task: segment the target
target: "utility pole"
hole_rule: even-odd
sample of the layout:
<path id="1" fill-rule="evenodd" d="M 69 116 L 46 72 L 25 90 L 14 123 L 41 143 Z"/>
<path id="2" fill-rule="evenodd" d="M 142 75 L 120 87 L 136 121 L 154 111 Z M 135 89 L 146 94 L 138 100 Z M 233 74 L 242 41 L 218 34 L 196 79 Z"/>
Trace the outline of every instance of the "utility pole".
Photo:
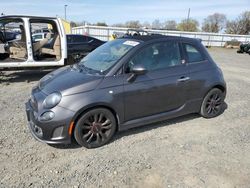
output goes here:
<path id="1" fill-rule="evenodd" d="M 190 14 L 190 7 L 188 10 L 187 23 L 187 32 L 189 28 L 189 24 Z"/>
<path id="2" fill-rule="evenodd" d="M 65 20 L 67 20 L 67 11 L 66 13 L 67 9 L 67 6 L 69 5 L 64 5 L 64 10 L 65 16 Z"/>

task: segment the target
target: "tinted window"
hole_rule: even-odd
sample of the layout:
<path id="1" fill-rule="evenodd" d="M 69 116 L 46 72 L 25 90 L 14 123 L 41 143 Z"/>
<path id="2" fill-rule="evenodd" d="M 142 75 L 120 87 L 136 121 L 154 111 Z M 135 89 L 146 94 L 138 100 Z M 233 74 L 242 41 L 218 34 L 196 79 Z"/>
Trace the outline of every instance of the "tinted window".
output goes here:
<path id="1" fill-rule="evenodd" d="M 89 43 L 91 41 L 95 42 L 97 40 L 91 37 L 86 37 L 86 39 Z"/>
<path id="2" fill-rule="evenodd" d="M 87 37 L 83 36 L 77 35 L 79 36 L 75 36 L 73 39 L 73 41 L 77 43 L 78 42 L 86 42 L 86 38 Z"/>
<path id="3" fill-rule="evenodd" d="M 184 47 L 186 51 L 188 58 L 188 62 L 190 63 L 195 62 L 199 62 L 205 60 L 203 56 L 195 46 L 188 44 L 184 44 Z"/>
<path id="4" fill-rule="evenodd" d="M 128 66 L 130 68 L 136 65 L 142 65 L 148 70 L 156 70 L 174 66 L 179 65 L 181 65 L 181 58 L 179 48 L 179 46 L 177 42 L 169 41 L 170 42 L 160 43 L 154 44 L 147 47 L 142 50 L 131 59 Z"/>
<path id="5" fill-rule="evenodd" d="M 81 35 L 83 36 L 80 35 L 68 35 L 67 38 L 67 42 L 70 43 L 76 43 L 83 42 L 87 42 L 86 36 Z"/>
<path id="6" fill-rule="evenodd" d="M 67 37 L 67 41 L 68 43 L 72 43 L 73 41 L 73 37 L 69 35 Z"/>

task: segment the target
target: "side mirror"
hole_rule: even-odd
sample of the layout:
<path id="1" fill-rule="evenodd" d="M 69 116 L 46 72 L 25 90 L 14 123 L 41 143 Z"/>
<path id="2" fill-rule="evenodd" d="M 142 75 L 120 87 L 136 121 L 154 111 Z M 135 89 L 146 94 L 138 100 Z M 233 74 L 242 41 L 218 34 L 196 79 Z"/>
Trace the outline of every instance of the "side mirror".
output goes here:
<path id="1" fill-rule="evenodd" d="M 141 65 L 137 65 L 133 67 L 130 71 L 132 73 L 136 75 L 142 75 L 147 73 L 147 71 L 144 66 Z"/>
<path id="2" fill-rule="evenodd" d="M 143 75 L 147 73 L 147 71 L 144 66 L 140 65 L 137 65 L 133 67 L 130 71 L 130 73 L 133 73 L 128 77 L 127 81 L 129 82 L 133 82 L 136 78 L 138 75 Z"/>

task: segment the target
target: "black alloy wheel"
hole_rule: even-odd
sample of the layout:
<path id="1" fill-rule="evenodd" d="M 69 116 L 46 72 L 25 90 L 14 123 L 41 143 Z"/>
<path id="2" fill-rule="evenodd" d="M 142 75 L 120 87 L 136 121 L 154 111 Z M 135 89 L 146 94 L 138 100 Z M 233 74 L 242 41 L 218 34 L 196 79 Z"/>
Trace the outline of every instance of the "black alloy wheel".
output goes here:
<path id="1" fill-rule="evenodd" d="M 105 144 L 111 139 L 114 134 L 116 130 L 116 120 L 112 112 L 104 108 L 98 108 L 89 111 L 83 114 L 78 121 L 75 128 L 74 135 L 76 140 L 78 144 L 87 148 L 94 148 L 99 147 Z"/>
<path id="2" fill-rule="evenodd" d="M 203 117 L 208 118 L 212 118 L 217 116 L 221 114 L 223 110 L 224 98 L 225 98 L 222 91 L 220 89 L 216 88 L 210 90 L 205 97 L 202 104 L 200 113 Z"/>

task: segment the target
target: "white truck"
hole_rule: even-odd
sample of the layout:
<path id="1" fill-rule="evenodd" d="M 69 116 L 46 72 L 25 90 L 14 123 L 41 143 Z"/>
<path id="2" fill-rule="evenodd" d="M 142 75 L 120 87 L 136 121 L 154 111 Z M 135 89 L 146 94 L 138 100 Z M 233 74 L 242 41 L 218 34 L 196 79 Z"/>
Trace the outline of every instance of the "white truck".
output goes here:
<path id="1" fill-rule="evenodd" d="M 65 25 L 63 20 L 59 18 L 47 17 L 23 16 L 4 16 L 0 18 L 0 70 L 12 70 L 43 67 L 42 68 L 56 67 L 65 65 L 68 63 L 67 58 L 67 45 L 66 32 Z M 37 41 L 32 38 L 32 37 L 37 31 L 41 32 L 41 28 L 46 28 L 46 37 L 41 40 Z"/>

